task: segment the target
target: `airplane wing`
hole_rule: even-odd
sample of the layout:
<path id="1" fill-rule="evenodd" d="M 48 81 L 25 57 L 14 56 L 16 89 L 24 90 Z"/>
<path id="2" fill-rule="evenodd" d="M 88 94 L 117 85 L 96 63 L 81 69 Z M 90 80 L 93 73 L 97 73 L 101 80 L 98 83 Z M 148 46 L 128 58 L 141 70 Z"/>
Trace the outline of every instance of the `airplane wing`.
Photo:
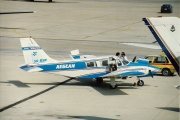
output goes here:
<path id="1" fill-rule="evenodd" d="M 134 43 L 118 43 L 121 44 L 129 45 L 133 46 L 146 48 L 153 49 L 159 49 L 157 50 L 162 49 L 160 46 L 153 43 L 148 44 Z"/>
<path id="2" fill-rule="evenodd" d="M 158 17 L 158 18 L 153 17 L 151 18 L 143 18 L 143 20 L 150 30 L 161 47 L 164 52 L 171 62 L 176 70 L 179 76 L 180 74 L 180 18 L 176 17 Z"/>
<path id="3" fill-rule="evenodd" d="M 115 71 L 108 74 L 102 77 L 120 77 L 133 76 L 142 76 L 146 73 L 139 71 L 131 71 L 128 70 L 124 71 Z"/>

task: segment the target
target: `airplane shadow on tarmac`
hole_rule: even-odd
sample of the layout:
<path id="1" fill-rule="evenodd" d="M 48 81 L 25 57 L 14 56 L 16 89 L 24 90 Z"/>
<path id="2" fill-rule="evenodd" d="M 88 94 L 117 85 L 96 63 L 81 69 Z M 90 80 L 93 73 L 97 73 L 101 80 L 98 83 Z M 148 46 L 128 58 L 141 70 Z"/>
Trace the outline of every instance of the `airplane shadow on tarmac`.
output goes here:
<path id="1" fill-rule="evenodd" d="M 157 107 L 157 108 L 165 110 L 173 111 L 176 112 L 180 112 L 180 108 L 174 107 Z"/>
<path id="2" fill-rule="evenodd" d="M 45 115 L 43 116 L 54 117 L 60 119 L 73 119 L 86 120 L 116 120 L 114 119 L 107 118 L 92 116 L 77 116 L 63 115 Z"/>
<path id="3" fill-rule="evenodd" d="M 75 79 L 71 78 L 66 80 L 65 80 L 61 82 L 47 83 L 24 83 L 20 81 L 16 80 L 9 80 L 9 82 L 0 82 L 0 83 L 4 83 L 8 84 L 9 87 L 11 83 L 12 84 L 13 84 L 17 86 L 18 87 L 30 88 L 31 87 L 27 85 L 51 85 L 53 86 L 49 87 L 48 88 L 37 93 L 27 97 L 23 99 L 11 104 L 0 109 L 0 112 L 2 112 L 19 104 L 27 101 L 28 100 L 38 96 L 47 92 L 55 88 L 60 86 L 61 85 L 66 85 L 71 86 L 69 85 L 78 86 L 90 86 L 94 88 L 96 90 L 103 95 L 128 95 L 128 94 L 120 90 L 120 89 L 124 88 L 118 84 L 117 83 L 118 87 L 117 88 L 112 90 L 108 89 L 107 90 L 107 86 L 109 86 L 109 84 L 105 82 L 101 85 L 101 87 L 94 85 L 93 81 L 91 79 L 91 83 L 90 81 L 86 82 L 88 80 L 81 82 L 83 81 L 79 80 L 75 82 L 70 82 Z M 131 87 L 132 86 L 133 85 L 131 84 L 126 84 L 128 83 L 122 85 L 128 85 L 127 89 L 136 89 L 138 88 Z"/>
<path id="4" fill-rule="evenodd" d="M 44 1 L 32 0 L 7 0 L 10 1 L 16 1 L 25 2 L 29 2 L 42 3 L 79 3 L 77 2 L 62 2 L 55 0 L 57 1 L 52 0 L 52 2 L 49 2 L 49 0 Z"/>
<path id="5" fill-rule="evenodd" d="M 100 85 L 96 84 L 96 82 L 91 80 L 92 79 L 85 79 L 87 80 L 81 79 L 73 79 L 70 81 L 66 82 L 63 84 L 60 85 L 65 86 L 89 86 L 93 88 L 97 91 L 103 95 L 129 95 L 121 90 L 124 89 L 139 89 L 136 87 L 132 85 L 134 84 L 130 83 L 126 83 L 118 81 L 116 82 L 117 84 L 117 88 L 115 89 L 110 89 L 110 85 L 109 81 L 105 81 Z M 12 84 L 20 88 L 30 88 L 30 85 L 55 85 L 61 82 L 44 83 L 25 83 L 18 80 L 10 80 L 7 82 L 0 82 L 1 83 L 7 83 Z"/>

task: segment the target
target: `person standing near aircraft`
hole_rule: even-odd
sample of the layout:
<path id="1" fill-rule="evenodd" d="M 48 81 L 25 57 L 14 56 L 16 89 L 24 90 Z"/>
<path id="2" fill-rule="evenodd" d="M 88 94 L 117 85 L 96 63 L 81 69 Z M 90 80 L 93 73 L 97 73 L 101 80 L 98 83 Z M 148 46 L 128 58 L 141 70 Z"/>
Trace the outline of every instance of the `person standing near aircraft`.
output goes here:
<path id="1" fill-rule="evenodd" d="M 118 51 L 116 54 L 117 57 L 120 57 L 120 53 Z"/>
<path id="2" fill-rule="evenodd" d="M 125 52 L 122 52 L 121 54 L 121 58 L 124 60 L 128 61 L 127 56 L 126 58 Z"/>

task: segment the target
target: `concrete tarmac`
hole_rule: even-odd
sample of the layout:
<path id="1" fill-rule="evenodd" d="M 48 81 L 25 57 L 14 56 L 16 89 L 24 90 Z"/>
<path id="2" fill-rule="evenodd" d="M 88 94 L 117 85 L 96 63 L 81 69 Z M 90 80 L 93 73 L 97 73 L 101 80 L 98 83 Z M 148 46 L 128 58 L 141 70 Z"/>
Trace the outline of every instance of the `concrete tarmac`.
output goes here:
<path id="1" fill-rule="evenodd" d="M 18 68 L 19 65 L 24 64 L 24 60 L 20 44 L 19 38 L 32 36 L 50 57 L 59 60 L 70 59 L 69 54 L 72 49 L 79 49 L 81 54 L 92 54 L 97 56 L 114 54 L 117 52 L 125 51 L 129 60 L 132 60 L 134 56 L 142 57 L 151 54 L 160 54 L 162 50 L 156 50 L 141 48 L 119 44 L 123 42 L 154 43 L 155 39 L 142 20 L 143 17 L 170 16 L 180 17 L 180 2 L 177 0 L 170 0 L 165 2 L 172 4 L 174 10 L 172 14 L 166 13 L 160 13 L 160 6 L 164 4 L 164 0 L 153 1 L 145 0 L 67 0 L 55 0 L 51 3 L 44 1 L 29 2 L 28 0 L 4 0 L 0 2 L 0 12 L 8 12 L 14 14 L 0 14 L 0 103 L 0 119 L 5 120 L 25 120 L 43 120 L 50 119 L 54 120 L 61 119 L 106 120 L 179 120 L 179 90 L 173 86 L 179 85 L 180 79 L 176 72 L 173 76 L 166 77 L 159 75 L 154 76 L 154 78 L 147 77 L 142 79 L 145 83 L 144 87 L 133 86 L 133 83 L 138 81 L 135 77 L 117 81 L 118 87 L 114 90 L 109 89 L 109 80 L 105 78 L 105 82 L 99 87 L 93 80 L 69 80 L 68 78 L 56 75 L 43 73 L 27 73 Z"/>

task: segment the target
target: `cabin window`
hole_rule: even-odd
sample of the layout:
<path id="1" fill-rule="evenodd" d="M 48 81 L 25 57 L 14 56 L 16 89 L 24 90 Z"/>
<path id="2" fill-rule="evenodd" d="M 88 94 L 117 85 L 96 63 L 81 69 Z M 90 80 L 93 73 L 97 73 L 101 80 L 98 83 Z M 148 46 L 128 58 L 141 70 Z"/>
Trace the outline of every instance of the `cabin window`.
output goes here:
<path id="1" fill-rule="evenodd" d="M 102 60 L 102 66 L 108 66 L 108 60 L 104 60 L 103 62 Z"/>
<path id="2" fill-rule="evenodd" d="M 118 60 L 117 63 L 118 66 L 122 66 L 122 64 L 120 60 Z"/>
<path id="3" fill-rule="evenodd" d="M 154 59 L 154 63 L 167 63 L 168 62 L 166 58 L 164 57 L 157 57 Z"/>
<path id="4" fill-rule="evenodd" d="M 129 62 L 130 61 L 124 60 L 122 61 L 124 65 L 127 65 Z"/>
<path id="5" fill-rule="evenodd" d="M 88 68 L 89 67 L 95 67 L 97 65 L 93 62 L 86 62 Z"/>

